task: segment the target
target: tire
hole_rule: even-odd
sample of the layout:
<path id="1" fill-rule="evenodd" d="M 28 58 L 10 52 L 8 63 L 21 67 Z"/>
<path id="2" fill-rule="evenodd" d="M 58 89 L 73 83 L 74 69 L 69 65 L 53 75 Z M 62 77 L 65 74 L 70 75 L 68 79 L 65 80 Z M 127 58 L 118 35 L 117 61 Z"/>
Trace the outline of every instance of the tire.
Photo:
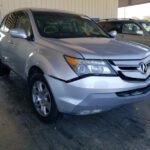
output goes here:
<path id="1" fill-rule="evenodd" d="M 0 59 L 0 76 L 8 76 L 9 75 L 11 70 L 10 69 L 10 68 L 2 63 Z"/>
<path id="2" fill-rule="evenodd" d="M 32 104 L 33 107 L 36 113 L 40 120 L 41 120 L 47 123 L 56 121 L 56 120 L 58 116 L 58 110 L 55 102 L 54 99 L 53 95 L 47 82 L 43 75 L 41 74 L 35 73 L 29 80 L 29 84 L 30 96 Z"/>

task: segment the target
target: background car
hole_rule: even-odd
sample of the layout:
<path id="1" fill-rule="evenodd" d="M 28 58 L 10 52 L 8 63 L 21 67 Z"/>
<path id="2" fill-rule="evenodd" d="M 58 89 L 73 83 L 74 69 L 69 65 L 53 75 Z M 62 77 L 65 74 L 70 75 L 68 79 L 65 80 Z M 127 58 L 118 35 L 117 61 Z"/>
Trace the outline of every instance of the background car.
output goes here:
<path id="1" fill-rule="evenodd" d="M 132 41 L 144 44 L 150 46 L 150 22 L 142 20 L 126 19 L 107 19 L 105 20 L 101 20 L 101 21 L 97 23 L 102 27 L 114 37 L 121 40 Z"/>

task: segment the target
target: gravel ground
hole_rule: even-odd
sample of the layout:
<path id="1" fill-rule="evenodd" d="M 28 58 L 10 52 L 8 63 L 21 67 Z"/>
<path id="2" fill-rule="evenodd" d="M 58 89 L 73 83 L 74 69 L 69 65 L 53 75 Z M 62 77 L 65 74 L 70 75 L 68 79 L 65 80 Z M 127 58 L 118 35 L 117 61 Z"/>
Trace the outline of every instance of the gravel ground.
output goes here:
<path id="1" fill-rule="evenodd" d="M 150 150 L 150 101 L 146 101 L 141 103 L 133 104 L 114 109 L 110 111 L 95 115 L 89 116 L 73 116 L 65 115 L 52 124 L 45 124 L 39 121 L 33 112 L 30 103 L 28 95 L 28 91 L 26 83 L 16 75 L 11 74 L 10 78 L 6 77 L 0 78 L 0 150 Z"/>

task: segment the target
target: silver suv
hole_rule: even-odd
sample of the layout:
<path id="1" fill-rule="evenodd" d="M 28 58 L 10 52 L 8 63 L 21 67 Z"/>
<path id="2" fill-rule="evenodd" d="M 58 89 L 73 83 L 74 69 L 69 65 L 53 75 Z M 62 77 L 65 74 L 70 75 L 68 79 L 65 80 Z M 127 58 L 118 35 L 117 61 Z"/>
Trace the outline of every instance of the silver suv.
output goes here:
<path id="1" fill-rule="evenodd" d="M 150 22 L 148 21 L 141 20 L 127 19 L 105 19 L 107 20 L 102 20 L 99 22 L 98 23 L 103 29 L 111 34 L 111 35 L 117 37 L 115 38 L 119 40 L 130 41 L 140 43 L 145 45 L 150 46 Z"/>
<path id="2" fill-rule="evenodd" d="M 41 119 L 45 121 L 50 121 L 55 119 L 59 112 L 83 115 L 99 113 L 103 111 L 108 110 L 121 105 L 138 101 L 145 100 L 150 98 L 150 48 L 129 43 L 118 41 L 109 37 L 105 32 L 86 16 L 63 12 L 35 9 L 25 9 L 21 10 L 18 10 L 7 15 L 3 20 L 0 29 L 0 56 L 1 60 L 0 65 L 0 76 L 9 75 L 11 69 L 18 74 L 28 82 L 32 102 L 36 112 Z"/>

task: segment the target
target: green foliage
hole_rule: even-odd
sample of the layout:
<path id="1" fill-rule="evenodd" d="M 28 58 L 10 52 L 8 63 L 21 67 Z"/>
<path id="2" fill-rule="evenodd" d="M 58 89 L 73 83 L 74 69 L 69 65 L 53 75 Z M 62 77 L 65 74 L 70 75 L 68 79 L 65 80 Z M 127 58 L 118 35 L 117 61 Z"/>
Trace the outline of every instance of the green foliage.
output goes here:
<path id="1" fill-rule="evenodd" d="M 150 21 L 150 16 L 144 16 L 144 20 L 146 20 Z"/>
<path id="2" fill-rule="evenodd" d="M 136 16 L 133 16 L 132 19 L 139 20 L 141 19 Z"/>

